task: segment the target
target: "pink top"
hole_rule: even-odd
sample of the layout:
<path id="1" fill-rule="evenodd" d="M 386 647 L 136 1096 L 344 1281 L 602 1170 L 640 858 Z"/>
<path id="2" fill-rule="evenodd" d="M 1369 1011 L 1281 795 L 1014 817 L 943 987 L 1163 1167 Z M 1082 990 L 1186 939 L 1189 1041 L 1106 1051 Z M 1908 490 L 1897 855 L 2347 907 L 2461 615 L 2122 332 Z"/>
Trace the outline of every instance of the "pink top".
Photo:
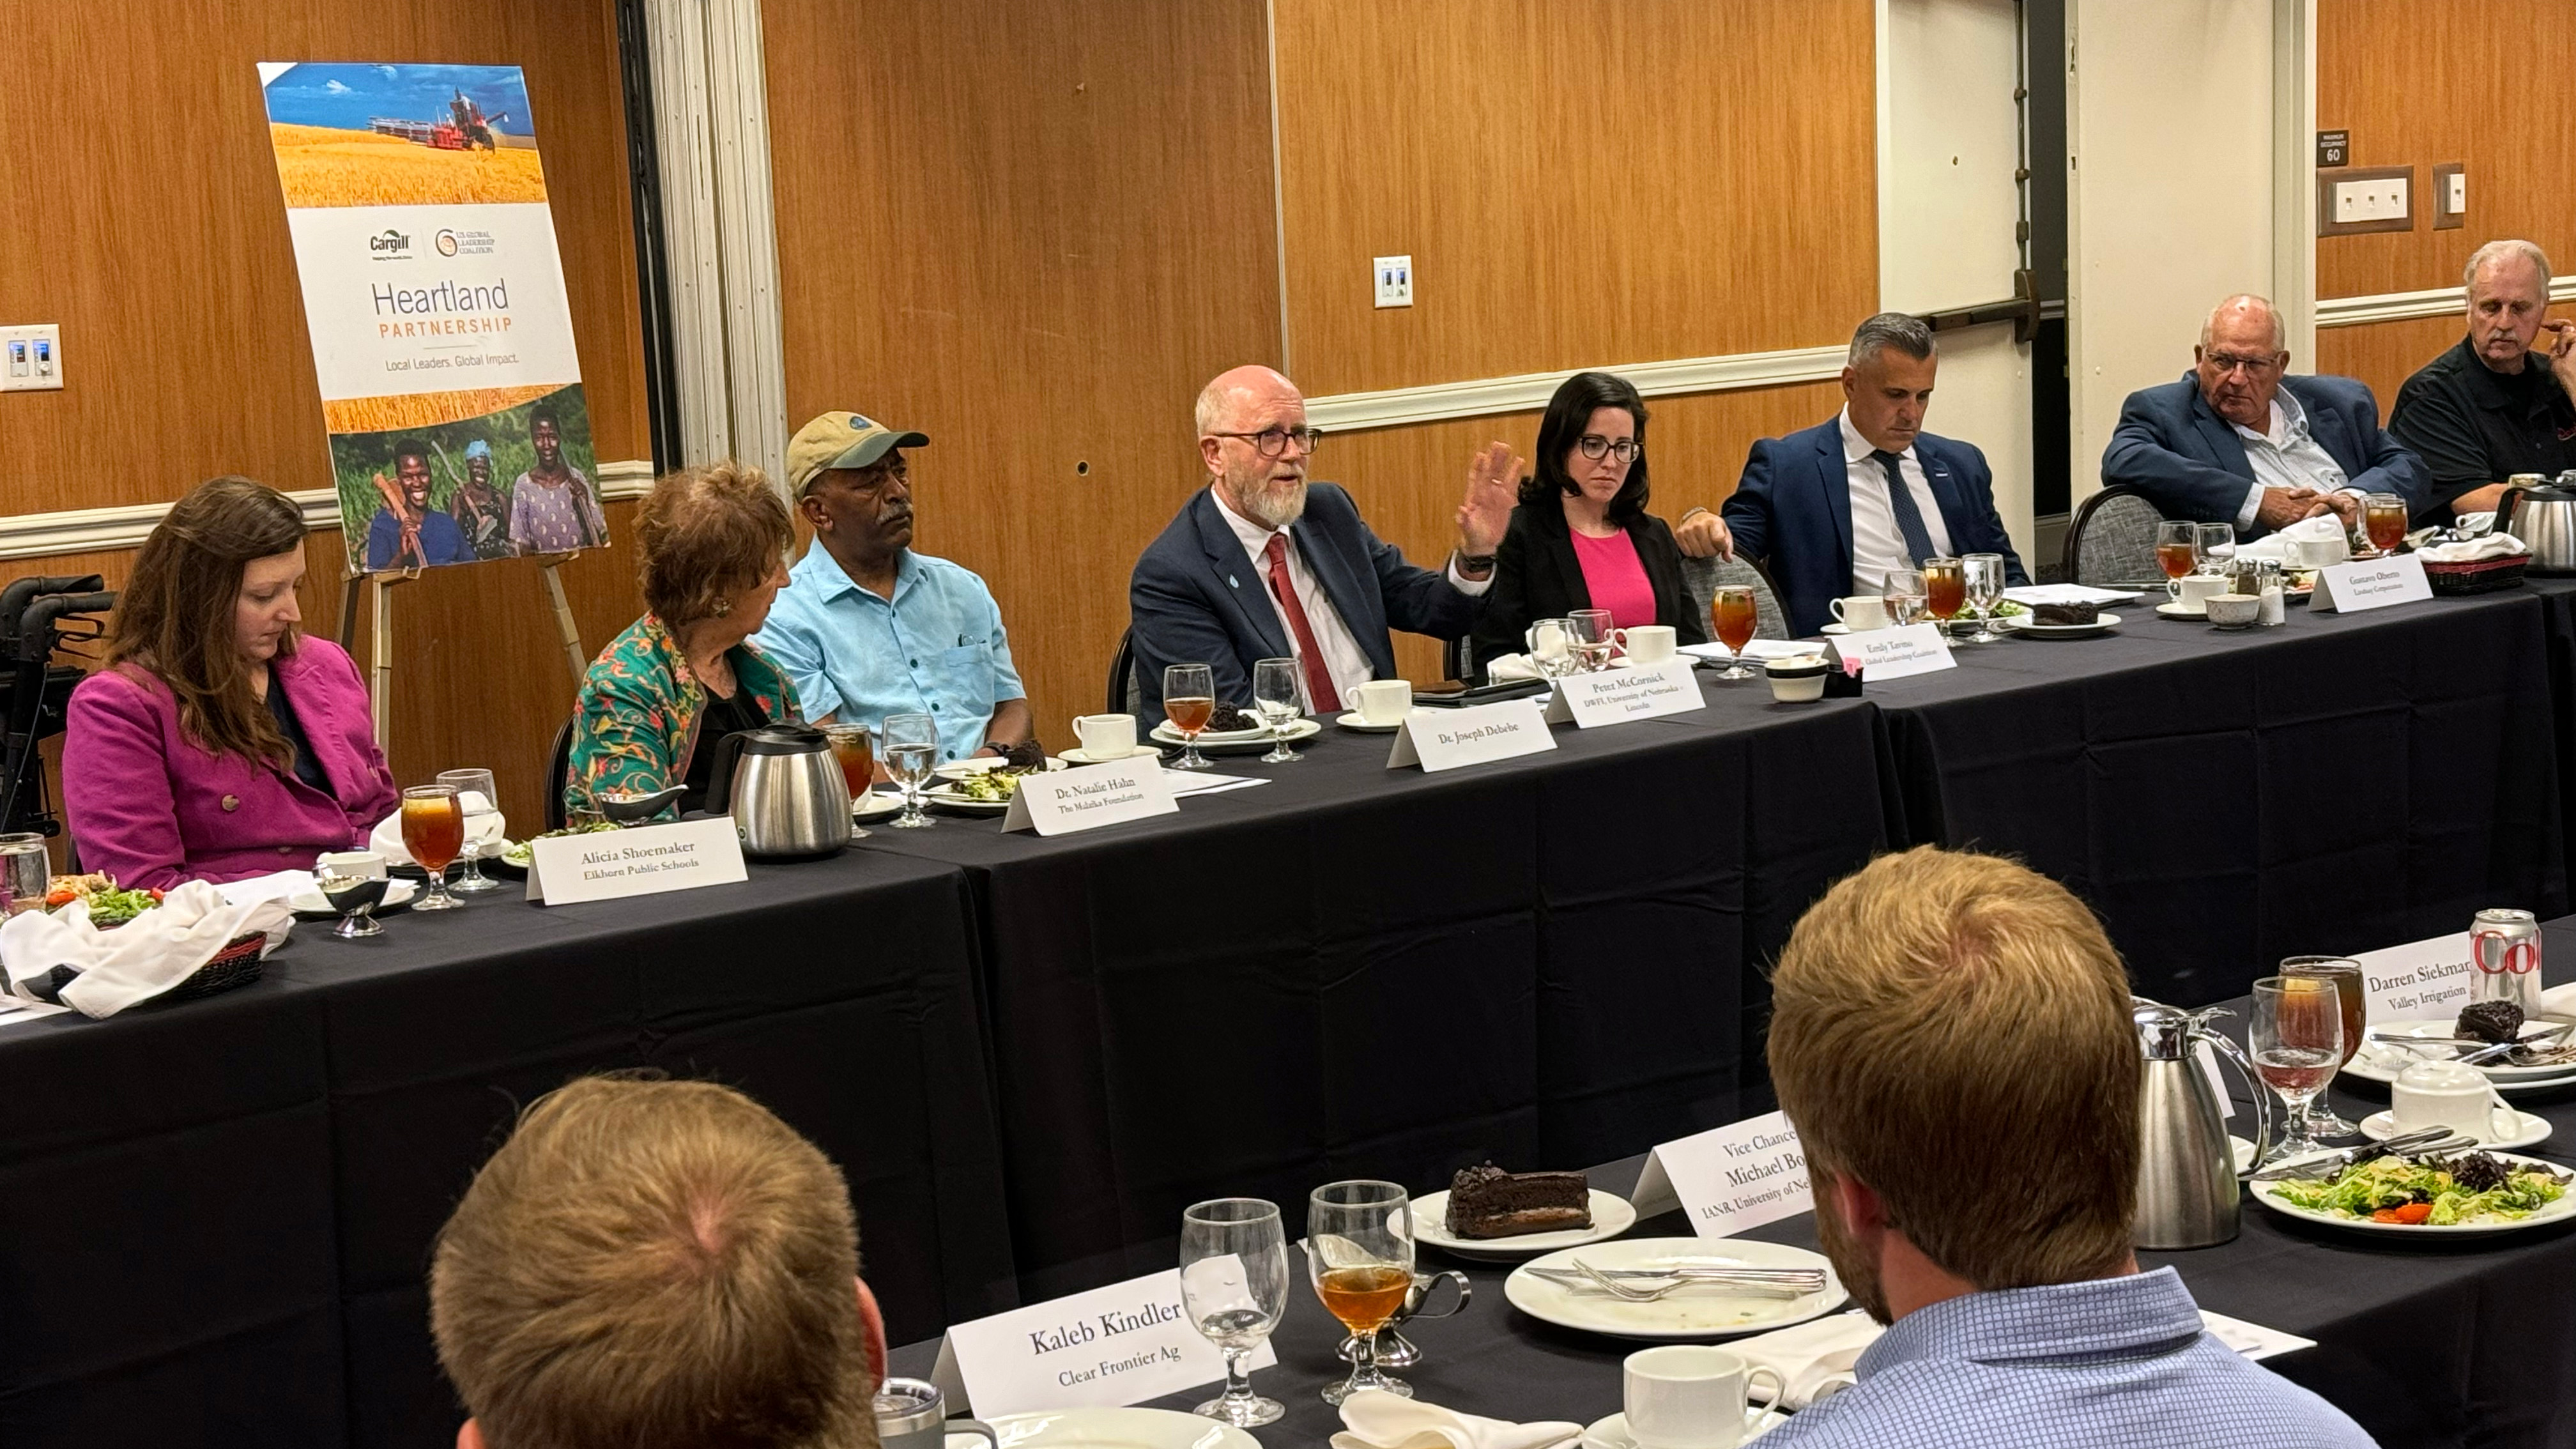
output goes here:
<path id="1" fill-rule="evenodd" d="M 1569 528 L 1569 533 L 1593 608 L 1610 611 L 1614 628 L 1626 629 L 1658 622 L 1653 590 L 1629 534 L 1624 530 L 1605 538 L 1595 538 Z"/>
<path id="2" fill-rule="evenodd" d="M 213 753 L 182 735 L 175 696 L 152 674 L 132 664 L 90 676 L 75 689 L 69 704 L 63 767 L 65 802 L 84 870 L 107 873 L 127 888 L 165 888 L 193 878 L 222 883 L 291 868 L 311 868 L 319 852 L 362 848 L 372 826 L 399 807 L 399 794 L 373 736 L 368 694 L 350 657 L 332 642 L 305 637 L 294 655 L 276 659 L 276 677 L 332 790 L 320 791 L 266 762 Z"/>

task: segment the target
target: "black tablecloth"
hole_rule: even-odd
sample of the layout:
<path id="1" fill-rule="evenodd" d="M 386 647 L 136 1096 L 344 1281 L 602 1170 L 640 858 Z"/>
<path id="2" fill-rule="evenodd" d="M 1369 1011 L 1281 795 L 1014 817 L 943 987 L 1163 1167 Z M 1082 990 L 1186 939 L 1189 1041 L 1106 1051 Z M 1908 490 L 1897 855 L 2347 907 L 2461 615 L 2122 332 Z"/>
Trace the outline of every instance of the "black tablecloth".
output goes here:
<path id="1" fill-rule="evenodd" d="M 1887 827 L 1872 716 L 1862 701 L 1775 705 L 1764 682 L 1710 682 L 1703 711 L 1596 730 L 1557 729 L 1555 752 L 1440 774 L 1385 768 L 1390 738 L 1329 728 L 1295 765 L 1220 757 L 1217 770 L 1272 783 L 1181 802 L 1179 814 L 1051 840 L 949 816 L 931 831 L 876 830 L 866 845 L 963 865 L 976 885 L 1022 1285 L 1042 1297 L 1130 1275 L 1126 1246 L 1165 1234 L 1189 1201 L 1226 1193 L 1298 1198 L 1316 1182 L 1353 1175 L 1429 1181 L 1487 1156 L 1508 1166 L 1631 1150 L 1748 1114 L 1768 1103 L 1757 1040 L 1766 989 L 1759 967 L 1816 895 L 1883 845 Z"/>
<path id="2" fill-rule="evenodd" d="M 2481 906 L 2520 905 L 2548 917 L 2568 910 L 2560 797 L 2562 717 L 2553 709 L 2542 596 L 2523 590 L 2343 616 L 2292 611 L 2286 626 L 2233 635 L 2129 605 L 2116 635 L 2078 642 L 2016 639 L 1958 650 L 1959 669 L 1871 687 L 1891 742 L 1909 841 L 2012 853 L 2071 887 L 2099 912 L 2145 994 L 2172 1001 L 2212 1000 L 2245 992 L 2256 965 L 2301 952 L 2348 952 L 2459 927 Z"/>
<path id="3" fill-rule="evenodd" d="M 578 1073 L 644 1065 L 735 1084 L 771 1107 L 842 1166 L 861 1214 L 870 1279 L 904 1337 L 1016 1302 L 961 875 L 876 852 L 793 866 L 755 865 L 750 882 L 640 900 L 547 909 L 488 896 L 446 915 L 395 914 L 376 942 L 342 943 L 303 923 L 257 983 L 222 996 L 93 1022 L 67 1015 L 0 1031 L 0 1206 L 7 1223 L 0 1264 L 0 1443 L 11 1445 L 450 1445 L 459 1417 L 428 1346 L 425 1271 L 435 1231 L 521 1105 Z"/>
<path id="4" fill-rule="evenodd" d="M 2316 1340 L 2318 1347 L 2267 1360 L 2267 1366 L 2335 1403 L 2390 1449 L 2532 1449 L 2576 1443 L 2576 1287 L 2576 1229 L 2544 1228 L 2455 1246 L 2402 1243 L 2297 1223 L 2249 1201 L 2237 1240 L 2205 1250 L 2139 1254 L 2142 1267 L 2173 1266 L 2203 1308 Z M 1400 1374 L 1429 1403 L 1511 1420 L 1559 1419 L 1585 1423 L 1621 1409 L 1620 1361 L 1643 1345 L 1560 1329 L 1529 1318 L 1505 1302 L 1502 1284 L 1510 1266 L 1456 1261 L 1425 1249 L 1421 1269 L 1463 1269 L 1474 1283 L 1475 1301 L 1458 1317 L 1407 1326 L 1427 1361 Z M 1251 1431 L 1265 1445 L 1317 1445 L 1341 1425 L 1316 1392 L 1348 1370 L 1333 1354 L 1342 1332 L 1305 1287 L 1299 1258 L 1288 1313 L 1273 1339 L 1281 1364 L 1253 1375 L 1254 1389 L 1288 1406 L 1282 1422 Z M 2517 1102 L 2553 1120 L 2559 1135 L 2522 1153 L 2576 1163 L 2576 1092 Z M 2551 980 L 2576 979 L 2576 920 L 2551 922 L 2544 954 Z M 1813 1218 L 1803 1215 L 1745 1235 L 1814 1249 Z M 1624 1194 L 1631 1190 L 1643 1158 L 1633 1157 L 1592 1170 L 1594 1185 Z M 2387 1107 L 2385 1093 L 2347 1094 L 2341 1077 L 2332 1102 L 2352 1118 Z M 894 1371 L 927 1377 L 936 1344 L 913 1344 L 893 1355 Z M 1675 1212 L 1639 1222 L 1629 1236 L 1690 1236 L 1686 1220 Z M 1211 1395 L 1203 1389 L 1154 1401 L 1157 1408 L 1185 1409 Z M 1169 1236 L 1151 1246 L 1170 1267 L 1174 1245 Z M 1302 1197 L 1284 1204 L 1293 1232 Z M 1446 1183 L 1415 1178 L 1417 1191 Z"/>

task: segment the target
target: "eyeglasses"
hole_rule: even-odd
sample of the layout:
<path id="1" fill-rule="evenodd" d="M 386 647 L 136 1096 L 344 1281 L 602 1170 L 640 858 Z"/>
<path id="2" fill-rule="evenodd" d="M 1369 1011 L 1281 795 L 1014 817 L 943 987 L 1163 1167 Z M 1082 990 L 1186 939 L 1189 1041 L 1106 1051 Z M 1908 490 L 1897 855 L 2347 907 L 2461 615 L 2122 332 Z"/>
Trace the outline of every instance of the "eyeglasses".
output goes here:
<path id="1" fill-rule="evenodd" d="M 1614 441 L 1597 434 L 1585 434 L 1578 439 L 1577 448 L 1585 458 L 1597 460 L 1608 454 L 1622 463 L 1631 463 L 1643 453 L 1642 445 L 1631 438 Z"/>
<path id="2" fill-rule="evenodd" d="M 1270 458 L 1282 457 L 1294 441 L 1303 453 L 1312 454 L 1323 435 L 1322 430 L 1310 427 L 1296 428 L 1273 427 L 1256 432 L 1212 432 L 1203 436 L 1244 439 L 1251 442 L 1259 456 Z"/>
<path id="3" fill-rule="evenodd" d="M 2216 353 L 2205 354 L 2204 362 L 2217 374 L 2223 376 L 2241 369 L 2250 375 L 2259 375 L 2274 369 L 2279 365 L 2278 355 L 2256 356 L 2238 356 Z"/>

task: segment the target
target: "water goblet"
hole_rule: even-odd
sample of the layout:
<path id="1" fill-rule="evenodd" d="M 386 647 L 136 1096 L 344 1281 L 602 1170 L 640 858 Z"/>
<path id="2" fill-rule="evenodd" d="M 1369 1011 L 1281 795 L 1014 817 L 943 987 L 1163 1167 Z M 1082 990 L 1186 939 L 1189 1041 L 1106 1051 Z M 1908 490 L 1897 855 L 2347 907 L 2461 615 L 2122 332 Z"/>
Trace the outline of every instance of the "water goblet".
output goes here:
<path id="1" fill-rule="evenodd" d="M 450 888 L 457 893 L 470 894 L 499 889 L 504 883 L 482 874 L 479 863 L 484 853 L 481 843 L 473 838 L 478 819 L 498 813 L 497 792 L 492 772 L 487 769 L 458 769 L 439 772 L 437 783 L 454 787 L 464 808 L 468 841 L 460 855 L 465 869 Z"/>
<path id="2" fill-rule="evenodd" d="M 1257 710 L 1270 730 L 1273 743 L 1271 750 L 1258 758 L 1263 764 L 1296 762 L 1303 758 L 1288 746 L 1286 735 L 1287 727 L 1301 715 L 1301 683 L 1298 662 L 1292 658 L 1268 658 L 1255 661 L 1253 673 L 1254 700 Z"/>
<path id="3" fill-rule="evenodd" d="M 1185 741 L 1182 755 L 1166 764 L 1167 769 L 1206 769 L 1211 763 L 1197 751 L 1197 741 L 1213 714 L 1215 699 L 1211 666 L 1206 664 L 1173 664 L 1165 669 L 1163 701 L 1168 720 Z"/>
<path id="4" fill-rule="evenodd" d="M 1278 1324 L 1286 1308 L 1289 1276 L 1282 1220 L 1277 1206 L 1261 1199 L 1229 1198 L 1200 1202 L 1186 1209 L 1179 1253 L 1183 1307 L 1194 1327 L 1223 1352 L 1227 1372 L 1222 1396 L 1196 1405 L 1194 1413 L 1241 1427 L 1272 1423 L 1286 1412 L 1281 1403 L 1252 1393 L 1245 1361 Z"/>
<path id="5" fill-rule="evenodd" d="M 1399 1311 L 1412 1288 L 1415 1247 L 1409 1198 L 1399 1184 L 1361 1180 L 1330 1183 L 1313 1191 L 1309 1201 L 1307 1253 L 1311 1280 L 1321 1303 L 1353 1334 L 1358 1346 L 1351 1376 L 1322 1390 L 1323 1401 L 1338 1406 L 1353 1393 L 1376 1390 L 1411 1398 L 1412 1387 L 1383 1373 L 1376 1360 L 1377 1332 Z"/>
<path id="6" fill-rule="evenodd" d="M 937 721 L 927 713 L 888 715 L 882 722 L 885 764 L 889 777 L 902 789 L 903 811 L 887 824 L 889 828 L 926 828 L 935 823 L 922 812 L 922 790 L 932 772 L 938 745 Z"/>

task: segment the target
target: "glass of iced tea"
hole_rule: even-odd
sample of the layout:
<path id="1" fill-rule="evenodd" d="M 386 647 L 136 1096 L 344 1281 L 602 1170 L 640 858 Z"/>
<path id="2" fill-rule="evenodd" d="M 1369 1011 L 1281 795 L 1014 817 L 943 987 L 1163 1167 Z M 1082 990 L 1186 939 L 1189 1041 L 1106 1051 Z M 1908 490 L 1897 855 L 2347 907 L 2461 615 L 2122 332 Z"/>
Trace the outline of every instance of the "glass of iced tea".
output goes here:
<path id="1" fill-rule="evenodd" d="M 451 785 L 437 784 L 405 788 L 401 804 L 401 834 L 406 851 L 427 874 L 428 893 L 412 907 L 417 911 L 452 909 L 464 904 L 448 891 L 444 872 L 462 850 L 464 836 L 464 812 L 458 791 Z"/>
<path id="2" fill-rule="evenodd" d="M 1209 761 L 1196 750 L 1197 739 L 1211 718 L 1215 704 L 1211 666 L 1206 664 L 1176 664 L 1166 667 L 1163 684 L 1163 701 L 1168 721 L 1184 740 L 1184 752 L 1165 767 L 1175 769 L 1209 769 Z"/>
<path id="3" fill-rule="evenodd" d="M 1412 1286 L 1415 1249 L 1409 1199 L 1403 1188 L 1390 1181 L 1354 1180 L 1326 1184 L 1311 1193 L 1306 1228 L 1309 1272 L 1321 1304 L 1349 1329 L 1356 1347 L 1352 1376 L 1321 1391 L 1323 1400 L 1337 1406 L 1354 1393 L 1375 1389 L 1410 1398 L 1412 1387 L 1385 1375 L 1376 1362 L 1376 1333 L 1400 1310 Z"/>
<path id="4" fill-rule="evenodd" d="M 1963 559 L 1954 557 L 1936 557 L 1923 560 L 1921 568 L 1925 583 L 1925 610 L 1946 632 L 1949 621 L 1959 613 L 1966 601 L 1966 579 Z"/>
<path id="5" fill-rule="evenodd" d="M 2382 554 L 2393 553 L 2402 543 L 2408 530 L 2408 510 L 2403 497 L 2388 493 L 2366 494 L 2363 501 L 2364 527 L 2372 546 Z"/>
<path id="6" fill-rule="evenodd" d="M 872 784 L 875 770 L 873 736 L 866 726 L 854 723 L 832 723 L 821 727 L 845 780 L 854 806 L 865 799 Z M 852 837 L 865 837 L 870 833 L 853 825 Z"/>
<path id="7" fill-rule="evenodd" d="M 1712 602 L 1712 622 L 1715 635 L 1735 656 L 1717 678 L 1727 680 L 1752 679 L 1756 675 L 1743 662 L 1742 651 L 1756 634 L 1757 614 L 1754 590 L 1749 586 L 1721 586 L 1715 592 Z"/>
<path id="8" fill-rule="evenodd" d="M 2198 528 L 2194 522 L 2166 520 L 2159 523 L 2156 541 L 2156 557 L 2160 571 L 2171 581 L 2194 573 L 2198 563 Z"/>
<path id="9" fill-rule="evenodd" d="M 2339 1067 L 2348 1063 L 2364 1043 L 2367 1011 L 2361 966 L 2351 959 L 2328 956 L 2292 956 L 2279 963 L 2279 976 L 2327 980 L 2337 991 L 2344 1039 Z M 2344 1119 L 2324 1103 L 2322 1092 L 2312 1112 L 2313 1130 L 2322 1136 L 2358 1136 L 2360 1128 Z"/>

